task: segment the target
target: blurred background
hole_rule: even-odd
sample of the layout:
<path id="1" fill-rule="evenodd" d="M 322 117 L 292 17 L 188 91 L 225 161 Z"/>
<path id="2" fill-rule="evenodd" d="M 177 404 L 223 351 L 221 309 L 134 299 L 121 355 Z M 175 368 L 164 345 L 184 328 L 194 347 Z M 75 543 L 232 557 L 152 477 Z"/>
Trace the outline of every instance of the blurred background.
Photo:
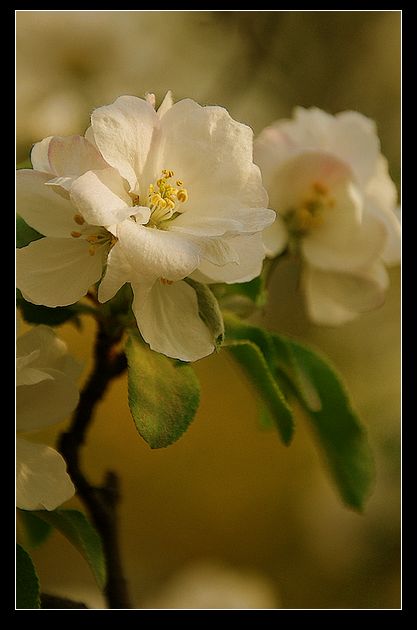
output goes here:
<path id="1" fill-rule="evenodd" d="M 135 606 L 149 608 L 291 608 L 400 608 L 400 269 L 391 270 L 391 285 L 384 307 L 336 330 L 308 323 L 298 291 L 296 270 L 289 262 L 276 269 L 271 283 L 270 302 L 257 320 L 271 330 L 295 336 L 326 353 L 343 376 L 368 432 L 376 459 L 377 475 L 375 489 L 362 516 L 343 507 L 328 477 L 307 424 L 300 418 L 292 447 L 284 448 L 275 432 L 261 427 L 258 401 L 238 369 L 224 353 L 195 363 L 202 389 L 201 406 L 191 427 L 175 446 L 152 452 L 137 434 L 128 410 L 125 377 L 116 381 L 100 407 L 84 452 L 85 470 L 97 482 L 108 467 L 119 472 L 123 486 L 121 517 L 123 558 Z M 332 113 L 353 108 L 375 120 L 393 180 L 400 186 L 400 12 L 310 12 L 54 11 L 17 11 L 17 162 L 27 159 L 31 145 L 46 136 L 84 133 L 92 110 L 124 94 L 155 93 L 159 103 L 169 88 L 177 100 L 188 96 L 203 104 L 223 105 L 235 119 L 250 125 L 256 134 L 275 119 L 290 116 L 294 106 L 317 106 Z M 83 560 L 58 533 L 33 554 L 44 591 L 84 601 L 91 607 L 102 608 L 104 603 Z M 95 324 L 85 319 L 82 333 L 66 324 L 57 331 L 88 372 Z M 52 443 L 65 423 L 36 436 Z M 74 498 L 67 506 L 80 506 Z"/>

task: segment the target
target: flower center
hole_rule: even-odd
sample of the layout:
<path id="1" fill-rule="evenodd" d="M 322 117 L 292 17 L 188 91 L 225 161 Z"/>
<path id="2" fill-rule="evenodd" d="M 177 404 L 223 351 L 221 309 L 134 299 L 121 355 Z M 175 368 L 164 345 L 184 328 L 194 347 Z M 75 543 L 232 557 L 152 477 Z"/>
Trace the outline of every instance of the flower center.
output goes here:
<path id="1" fill-rule="evenodd" d="M 100 246 L 107 245 L 111 248 L 117 241 L 116 237 L 104 228 L 94 226 L 86 225 L 83 217 L 78 213 L 73 216 L 74 221 L 79 227 L 75 230 L 71 231 L 70 235 L 74 238 L 83 238 L 90 244 L 89 253 L 92 257 L 96 252 Z"/>
<path id="2" fill-rule="evenodd" d="M 175 174 L 172 170 L 163 169 L 160 177 L 155 184 L 150 184 L 148 191 L 148 205 L 151 211 L 151 216 L 147 225 L 150 227 L 156 227 L 160 229 L 165 229 L 164 222 L 173 219 L 185 210 L 180 206 L 188 200 L 188 193 L 187 189 L 183 187 L 183 182 L 177 179 L 174 187 L 172 180 Z"/>
<path id="3" fill-rule="evenodd" d="M 334 207 L 336 201 L 330 195 L 327 187 L 319 182 L 314 182 L 311 187 L 310 191 L 297 207 L 290 208 L 285 214 L 284 218 L 290 235 L 295 239 L 299 239 L 306 236 L 313 230 L 319 227 L 324 223 L 326 211 Z"/>

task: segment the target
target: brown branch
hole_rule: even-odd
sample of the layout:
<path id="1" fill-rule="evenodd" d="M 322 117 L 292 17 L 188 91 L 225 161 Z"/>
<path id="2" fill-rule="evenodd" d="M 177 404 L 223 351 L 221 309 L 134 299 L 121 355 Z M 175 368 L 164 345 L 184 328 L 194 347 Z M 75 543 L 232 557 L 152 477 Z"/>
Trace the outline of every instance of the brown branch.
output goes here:
<path id="1" fill-rule="evenodd" d="M 117 508 L 120 498 L 118 479 L 116 473 L 108 471 L 101 486 L 92 486 L 81 470 L 80 461 L 80 450 L 85 441 L 87 431 L 92 420 L 97 403 L 102 399 L 111 380 L 122 374 L 126 370 L 127 362 L 125 354 L 115 352 L 115 345 L 120 341 L 121 331 L 110 335 L 103 322 L 99 321 L 94 354 L 94 367 L 80 395 L 80 401 L 73 415 L 69 429 L 61 434 L 58 447 L 67 463 L 68 471 L 81 499 L 87 508 L 93 522 L 101 537 L 107 566 L 107 580 L 104 591 L 109 608 L 131 608 L 129 597 L 121 562 L 119 545 Z"/>

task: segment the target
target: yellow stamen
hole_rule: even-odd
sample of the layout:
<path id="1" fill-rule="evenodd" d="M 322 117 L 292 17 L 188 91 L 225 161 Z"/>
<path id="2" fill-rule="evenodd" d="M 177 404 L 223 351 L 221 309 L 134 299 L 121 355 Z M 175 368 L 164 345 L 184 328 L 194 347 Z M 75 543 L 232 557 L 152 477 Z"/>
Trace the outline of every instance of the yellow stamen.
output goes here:
<path id="1" fill-rule="evenodd" d="M 320 182 L 314 182 L 313 185 L 313 189 L 316 194 L 324 196 L 328 193 L 328 191 L 327 187 Z"/>
<path id="2" fill-rule="evenodd" d="M 73 220 L 79 225 L 83 225 L 85 222 L 84 218 L 79 214 L 78 213 L 74 215 Z"/>
<path id="3" fill-rule="evenodd" d="M 89 255 L 91 256 L 95 255 L 95 251 L 96 251 L 94 246 L 91 246 L 88 251 Z"/>
<path id="4" fill-rule="evenodd" d="M 188 194 L 187 190 L 183 188 L 184 189 L 180 189 L 177 193 L 177 198 L 181 203 L 185 203 L 188 199 Z"/>
<path id="5" fill-rule="evenodd" d="M 71 234 L 72 237 L 75 238 L 79 238 L 81 235 L 81 233 L 76 231 L 72 231 Z"/>
<path id="6" fill-rule="evenodd" d="M 173 283 L 173 281 L 171 280 L 169 280 L 165 278 L 161 277 L 160 280 L 160 282 L 164 285 L 172 285 Z"/>

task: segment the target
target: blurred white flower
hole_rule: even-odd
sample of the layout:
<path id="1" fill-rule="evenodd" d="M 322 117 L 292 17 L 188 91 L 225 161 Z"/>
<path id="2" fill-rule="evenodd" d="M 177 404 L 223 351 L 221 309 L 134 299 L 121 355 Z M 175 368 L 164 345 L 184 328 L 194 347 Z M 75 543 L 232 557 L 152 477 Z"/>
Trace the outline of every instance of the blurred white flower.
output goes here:
<path id="1" fill-rule="evenodd" d="M 79 368 L 75 361 L 68 355 L 65 343 L 57 338 L 53 330 L 46 326 L 39 325 L 17 339 L 16 350 L 16 428 L 18 433 L 39 430 L 64 419 L 77 405 L 79 396 L 76 380 L 79 374 Z M 60 454 L 50 447 L 16 437 L 16 501 L 19 508 L 29 510 L 43 509 L 52 510 L 73 496 L 75 489 L 66 471 L 66 464 Z"/>
<path id="2" fill-rule="evenodd" d="M 48 138 L 34 146 L 31 157 L 35 171 L 18 171 L 18 212 L 29 224 L 48 237 L 34 242 L 17 252 L 18 286 L 28 301 L 54 306 L 72 303 L 84 295 L 90 285 L 99 280 L 105 263 L 106 272 L 97 293 L 101 302 L 112 298 L 122 285 L 130 281 L 134 294 L 133 310 L 143 337 L 153 349 L 175 358 L 192 361 L 210 354 L 215 348 L 212 334 L 199 316 L 197 297 L 190 285 L 183 281 L 188 276 L 203 282 L 245 282 L 259 275 L 265 254 L 261 231 L 273 222 L 276 213 L 267 208 L 267 195 L 262 185 L 259 169 L 252 161 L 252 130 L 233 120 L 225 109 L 215 106 L 203 107 L 188 98 L 173 104 L 169 92 L 156 113 L 152 94 L 146 100 L 124 95 L 111 104 L 94 110 L 86 137 Z"/>
<path id="3" fill-rule="evenodd" d="M 185 567 L 174 575 L 171 579 L 155 596 L 144 602 L 143 608 L 168 609 L 275 609 L 280 607 L 277 595 L 271 582 L 262 574 L 254 570 L 237 570 L 221 562 L 212 560 L 197 561 Z"/>
<path id="4" fill-rule="evenodd" d="M 308 109 L 296 108 L 293 120 L 279 121 L 263 130 L 255 142 L 254 154 L 270 198 L 270 204 L 277 212 L 277 221 L 265 231 L 265 241 L 269 256 L 276 256 L 288 246 L 302 259 L 302 282 L 311 319 L 317 323 L 335 325 L 352 320 L 361 313 L 381 305 L 389 282 L 384 264 L 396 264 L 400 259 L 400 225 L 396 214 L 397 198 L 396 187 L 389 176 L 386 159 L 380 154 L 380 146 L 374 123 L 357 112 L 345 112 L 332 116 L 316 108 Z"/>

